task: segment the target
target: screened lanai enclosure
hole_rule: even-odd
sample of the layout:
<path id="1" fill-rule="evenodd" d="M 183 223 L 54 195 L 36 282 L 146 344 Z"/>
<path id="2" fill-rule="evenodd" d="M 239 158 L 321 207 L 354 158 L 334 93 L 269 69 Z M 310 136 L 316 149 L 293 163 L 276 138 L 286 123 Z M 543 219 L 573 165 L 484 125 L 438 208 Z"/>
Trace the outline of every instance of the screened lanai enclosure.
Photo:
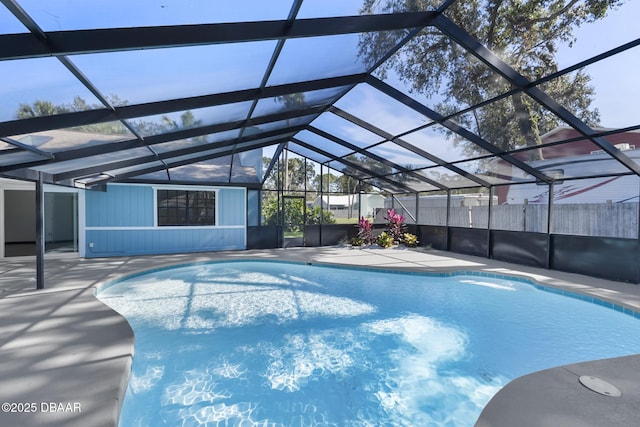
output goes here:
<path id="1" fill-rule="evenodd" d="M 619 0 L 422 0 L 259 0 L 215 1 L 149 0 L 134 1 L 0 0 L 0 185 L 2 258 L 12 243 L 35 241 L 34 253 L 40 260 L 59 234 L 81 257 L 209 250 L 333 245 L 349 242 L 361 217 L 381 226 L 388 208 L 402 213 L 420 246 L 639 283 L 640 130 L 638 68 L 640 60 L 640 2 Z M 46 209 L 45 195 L 72 194 L 64 222 Z M 33 237 L 11 237 L 17 227 L 7 219 L 23 215 L 21 209 L 35 215 Z M 27 191 L 33 204 L 12 202 L 15 191 Z M 70 232 L 55 230 L 63 222 Z"/>

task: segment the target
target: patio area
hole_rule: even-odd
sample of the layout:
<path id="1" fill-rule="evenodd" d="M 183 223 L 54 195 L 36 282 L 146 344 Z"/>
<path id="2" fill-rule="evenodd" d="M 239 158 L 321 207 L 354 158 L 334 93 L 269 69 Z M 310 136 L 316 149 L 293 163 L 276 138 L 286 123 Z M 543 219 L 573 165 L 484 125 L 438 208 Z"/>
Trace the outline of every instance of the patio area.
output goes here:
<path id="1" fill-rule="evenodd" d="M 619 309 L 640 312 L 640 288 L 636 285 L 597 279 L 579 275 L 519 266 L 487 259 L 424 249 L 406 250 L 354 249 L 347 246 L 244 251 L 100 259 L 51 259 L 46 261 L 45 272 L 46 290 L 35 291 L 35 262 L 28 260 L 6 260 L 0 263 L 0 356 L 3 362 L 0 368 L 0 401 L 17 404 L 0 413 L 0 424 L 28 426 L 115 426 L 126 388 L 133 352 L 133 334 L 126 321 L 95 298 L 94 292 L 102 285 L 118 278 L 151 269 L 195 262 L 244 259 L 283 260 L 316 264 L 336 264 L 422 272 L 470 271 L 483 273 L 529 277 L 546 286 L 586 294 L 611 303 Z M 634 425 L 640 423 L 640 415 L 635 406 L 640 396 L 640 356 L 577 364 L 544 371 L 520 378 L 507 385 L 486 408 L 477 426 L 537 426 Z M 614 398 L 600 395 L 580 385 L 577 378 L 582 375 L 591 375 L 608 381 L 622 390 L 622 397 Z"/>
<path id="2" fill-rule="evenodd" d="M 134 358 L 134 333 L 126 320 L 95 297 L 101 286 L 138 272 L 197 262 L 258 259 L 432 273 L 458 271 L 529 278 L 547 287 L 582 295 L 610 308 L 640 319 L 640 123 L 635 106 L 640 93 L 635 70 L 640 63 L 639 2 L 628 0 L 485 2 L 454 0 L 347 0 L 336 2 L 297 0 L 181 3 L 154 0 L 93 2 L 0 0 L 0 78 L 10 83 L 0 88 L 0 403 L 0 426 L 116 426 Z M 640 426 L 640 354 L 555 368 L 516 379 L 494 397 L 476 426 Z M 579 376 L 594 376 L 616 385 L 623 395 L 613 399 L 581 386 Z M 423 246 L 413 249 L 353 248 L 345 244 L 377 240 L 385 227 L 387 245 Z M 541 303 L 555 323 L 547 329 L 569 332 L 553 313 Z M 608 333 L 609 343 L 626 341 Z"/>

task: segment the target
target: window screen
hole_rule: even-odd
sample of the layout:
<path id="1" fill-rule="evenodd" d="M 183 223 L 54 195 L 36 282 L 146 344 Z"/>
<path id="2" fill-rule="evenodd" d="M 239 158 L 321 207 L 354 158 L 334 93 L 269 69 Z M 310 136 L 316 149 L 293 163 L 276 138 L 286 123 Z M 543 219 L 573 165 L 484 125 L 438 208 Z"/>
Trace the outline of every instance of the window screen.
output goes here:
<path id="1" fill-rule="evenodd" d="M 215 225 L 215 192 L 211 191 L 164 190 L 157 190 L 157 206 L 158 226 L 206 226 Z"/>

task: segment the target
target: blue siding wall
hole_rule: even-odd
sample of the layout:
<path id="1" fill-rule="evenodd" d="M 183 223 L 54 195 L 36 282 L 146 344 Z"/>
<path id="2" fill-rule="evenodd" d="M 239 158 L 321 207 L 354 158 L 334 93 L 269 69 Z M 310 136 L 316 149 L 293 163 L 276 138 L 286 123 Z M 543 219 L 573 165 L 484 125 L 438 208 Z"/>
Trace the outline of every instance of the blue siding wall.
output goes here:
<path id="1" fill-rule="evenodd" d="M 217 225 L 210 227 L 154 227 L 154 188 L 148 185 L 109 185 L 106 192 L 86 192 L 86 258 L 96 257 L 199 252 L 206 251 L 246 249 L 246 191 L 242 188 L 219 188 L 217 195 Z"/>
<path id="2" fill-rule="evenodd" d="M 109 185 L 107 192 L 86 191 L 86 227 L 120 227 L 143 226 L 154 226 L 154 189 L 149 186 L 140 186 Z"/>
<path id="3" fill-rule="evenodd" d="M 246 248 L 244 243 L 245 233 L 245 228 L 223 228 L 219 229 L 204 229 L 128 230 L 87 230 L 87 242 L 94 242 L 94 248 L 87 248 L 86 257 L 120 256 L 133 255 L 180 253 L 227 250 L 237 250 Z"/>
<path id="4" fill-rule="evenodd" d="M 245 225 L 246 220 L 245 199 L 246 198 L 244 189 L 228 188 L 221 188 L 218 192 L 218 225 L 222 226 Z"/>

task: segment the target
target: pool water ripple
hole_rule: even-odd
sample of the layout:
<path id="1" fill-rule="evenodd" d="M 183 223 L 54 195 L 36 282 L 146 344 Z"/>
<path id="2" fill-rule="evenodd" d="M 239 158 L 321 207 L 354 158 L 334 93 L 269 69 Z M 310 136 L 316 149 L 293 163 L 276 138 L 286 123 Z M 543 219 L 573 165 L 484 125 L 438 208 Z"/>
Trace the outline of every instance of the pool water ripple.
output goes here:
<path id="1" fill-rule="evenodd" d="M 615 310 L 542 290 L 519 280 L 470 276 L 433 277 L 271 262 L 229 262 L 197 265 L 142 274 L 104 289 L 98 297 L 124 315 L 133 327 L 136 337 L 134 362 L 121 417 L 121 426 L 472 426 L 489 399 L 510 380 L 533 371 L 586 360 L 640 353 L 639 320 Z"/>

